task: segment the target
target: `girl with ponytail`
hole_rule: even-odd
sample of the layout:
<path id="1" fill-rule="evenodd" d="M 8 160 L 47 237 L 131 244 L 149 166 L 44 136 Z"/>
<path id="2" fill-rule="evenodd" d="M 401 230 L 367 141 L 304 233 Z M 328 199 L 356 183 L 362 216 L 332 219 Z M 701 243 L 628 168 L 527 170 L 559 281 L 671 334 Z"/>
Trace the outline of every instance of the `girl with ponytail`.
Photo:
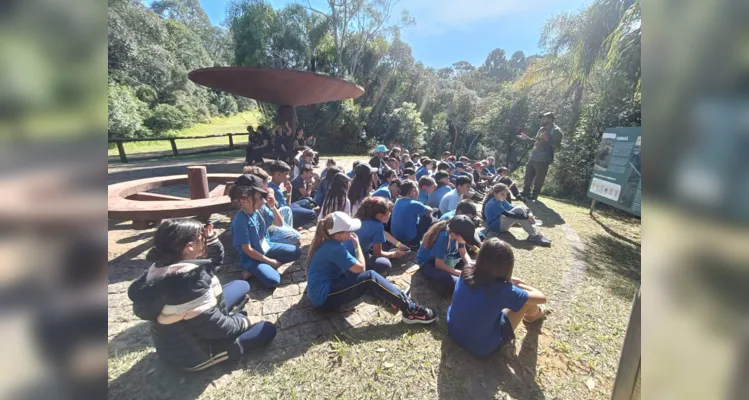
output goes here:
<path id="1" fill-rule="evenodd" d="M 206 252 L 206 235 L 203 224 L 194 220 L 168 220 L 159 226 L 154 235 L 154 246 L 146 257 L 155 263 L 129 287 L 128 296 L 132 301 L 135 315 L 151 323 L 150 331 L 157 354 L 166 363 L 188 371 L 199 371 L 229 359 L 237 359 L 247 351 L 267 345 L 276 336 L 276 328 L 272 323 L 263 321 L 253 325 L 244 313 L 240 311 L 248 300 L 249 284 L 244 281 L 234 281 L 222 286 L 213 272 L 210 260 L 199 260 Z"/>
<path id="2" fill-rule="evenodd" d="M 374 270 L 367 270 L 366 262 L 358 237 L 354 232 L 361 228 L 361 222 L 338 210 L 319 221 L 313 242 L 310 248 L 307 263 L 307 293 L 313 306 L 321 310 L 336 311 L 343 305 L 368 293 L 388 303 L 402 312 L 402 320 L 406 323 L 413 324 L 417 323 L 426 324 L 434 322 L 438 317 L 434 311 L 418 304 Z M 353 254 L 345 248 L 344 243 L 351 241 L 354 246 Z"/>
<path id="3" fill-rule="evenodd" d="M 509 231 L 510 227 L 517 225 L 521 226 L 529 235 L 527 239 L 528 242 L 544 246 L 551 246 L 551 241 L 545 237 L 535 228 L 535 219 L 532 213 L 520 206 L 513 207 L 507 200 L 510 190 L 504 183 L 498 183 L 491 188 L 487 193 L 484 198 L 482 206 L 482 217 L 486 223 L 487 227 L 491 230 L 498 233 Z"/>

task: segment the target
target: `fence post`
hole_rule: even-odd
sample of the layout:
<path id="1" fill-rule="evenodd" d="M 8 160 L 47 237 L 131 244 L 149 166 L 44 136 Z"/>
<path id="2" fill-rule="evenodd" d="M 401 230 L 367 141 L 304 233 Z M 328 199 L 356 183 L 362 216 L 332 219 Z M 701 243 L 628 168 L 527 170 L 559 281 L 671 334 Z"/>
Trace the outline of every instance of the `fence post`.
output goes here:
<path id="1" fill-rule="evenodd" d="M 118 150 L 120 159 L 122 163 L 128 163 L 127 157 L 125 151 L 123 143 L 121 141 L 117 141 L 116 143 Z"/>
<path id="2" fill-rule="evenodd" d="M 234 150 L 233 134 L 229 133 L 228 135 L 229 139 L 229 142 L 230 150 Z"/>
<path id="3" fill-rule="evenodd" d="M 179 155 L 178 150 L 177 148 L 175 139 L 170 139 L 171 146 L 173 151 L 173 154 L 174 156 L 178 156 Z"/>

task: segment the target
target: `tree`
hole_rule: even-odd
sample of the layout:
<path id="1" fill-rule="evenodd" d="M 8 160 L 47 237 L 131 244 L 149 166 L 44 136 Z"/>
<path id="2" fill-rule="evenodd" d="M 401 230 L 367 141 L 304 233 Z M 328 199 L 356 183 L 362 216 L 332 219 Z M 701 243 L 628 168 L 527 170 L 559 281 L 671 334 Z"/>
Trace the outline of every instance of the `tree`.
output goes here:
<path id="1" fill-rule="evenodd" d="M 406 148 L 416 150 L 423 148 L 425 143 L 423 136 L 426 130 L 424 123 L 420 119 L 418 111 L 415 103 L 403 102 L 400 107 L 395 109 L 390 116 L 390 138 L 397 138 L 400 143 Z"/>

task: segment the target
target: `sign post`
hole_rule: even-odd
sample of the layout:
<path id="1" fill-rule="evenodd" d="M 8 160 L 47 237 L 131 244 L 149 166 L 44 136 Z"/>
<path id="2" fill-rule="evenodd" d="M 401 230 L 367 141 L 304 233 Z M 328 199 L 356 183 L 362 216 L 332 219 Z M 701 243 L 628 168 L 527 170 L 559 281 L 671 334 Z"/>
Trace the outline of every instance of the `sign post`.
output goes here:
<path id="1" fill-rule="evenodd" d="M 587 196 L 592 199 L 590 213 L 592 214 L 596 202 L 602 202 L 631 213 L 637 216 L 641 216 L 641 134 L 639 126 L 631 128 L 607 128 L 603 134 L 595 160 L 593 174 Z"/>

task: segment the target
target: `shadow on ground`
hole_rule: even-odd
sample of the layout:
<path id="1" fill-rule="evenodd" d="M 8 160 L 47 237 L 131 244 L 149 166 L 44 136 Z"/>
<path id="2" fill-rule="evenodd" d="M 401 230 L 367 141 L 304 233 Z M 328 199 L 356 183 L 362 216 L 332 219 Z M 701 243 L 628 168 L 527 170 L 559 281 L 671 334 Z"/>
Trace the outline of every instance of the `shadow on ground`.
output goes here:
<path id="1" fill-rule="evenodd" d="M 438 375 L 438 390 L 440 399 L 486 399 L 495 398 L 497 392 L 509 394 L 512 398 L 523 399 L 545 399 L 543 392 L 536 381 L 536 368 L 538 352 L 538 337 L 541 327 L 540 323 L 538 326 L 529 327 L 528 332 L 521 344 L 521 348 L 516 357 L 511 356 L 497 352 L 485 358 L 479 358 L 472 355 L 463 349 L 452 340 L 446 332 L 438 336 L 435 331 L 435 338 L 442 341 L 441 351 L 442 355 Z"/>
<path id="2" fill-rule="evenodd" d="M 555 227 L 559 225 L 564 225 L 566 222 L 559 213 L 552 209 L 547 206 L 546 204 L 539 200 L 534 201 L 529 201 L 525 203 L 526 207 L 527 207 L 533 212 L 536 217 L 542 221 L 544 227 L 551 228 Z"/>

